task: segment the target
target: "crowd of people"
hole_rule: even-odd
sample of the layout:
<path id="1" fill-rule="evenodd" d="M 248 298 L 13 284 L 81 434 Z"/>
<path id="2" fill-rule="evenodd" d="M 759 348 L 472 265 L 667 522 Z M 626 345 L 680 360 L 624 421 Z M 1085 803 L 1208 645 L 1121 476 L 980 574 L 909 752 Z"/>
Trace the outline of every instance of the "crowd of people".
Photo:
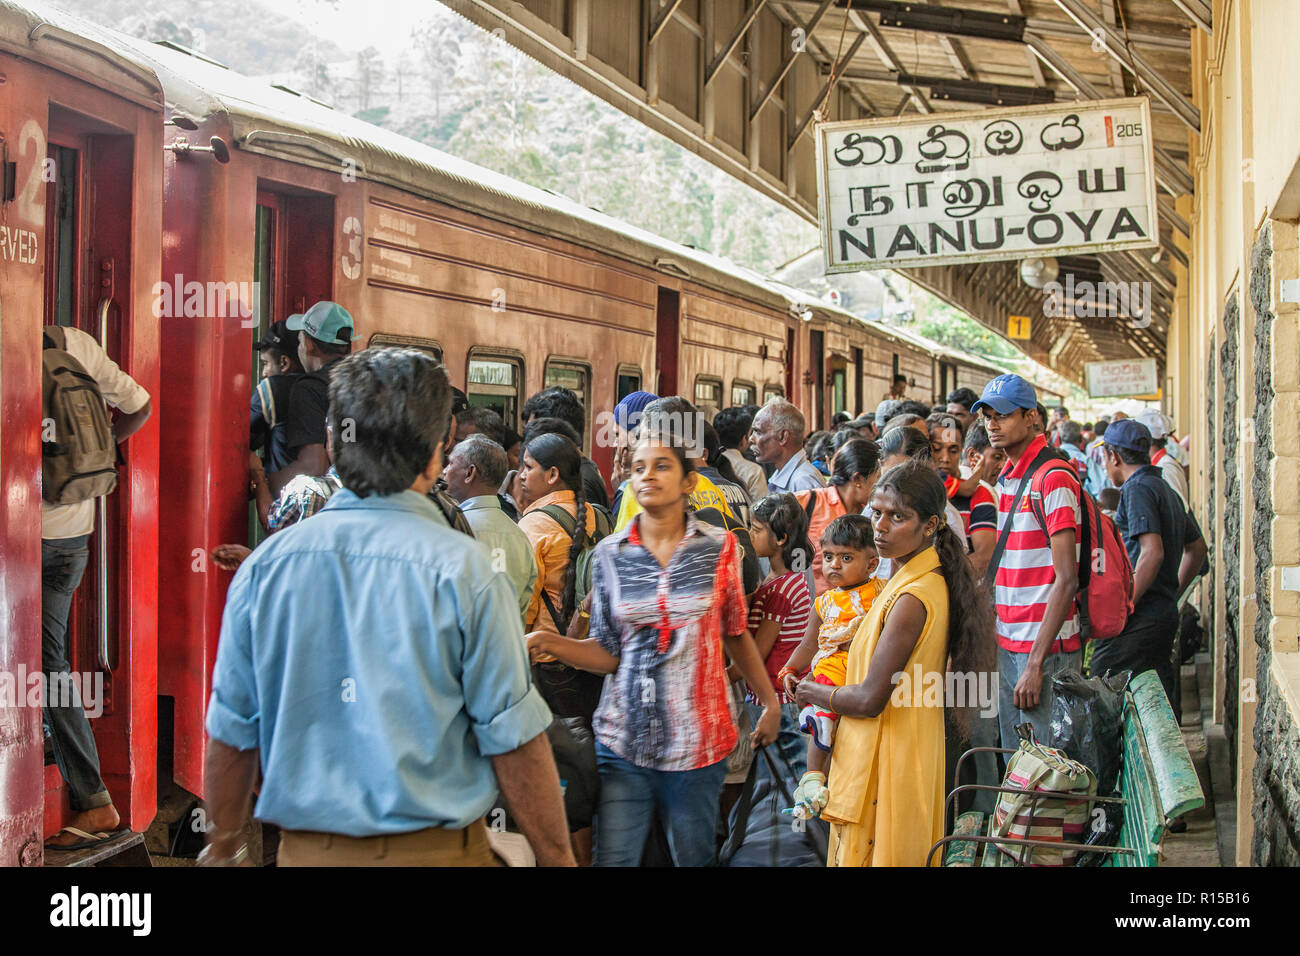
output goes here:
<path id="1" fill-rule="evenodd" d="M 522 857 L 542 865 L 713 865 L 758 748 L 772 747 L 789 776 L 792 816 L 829 824 L 828 865 L 919 865 L 944 831 L 943 797 L 955 746 L 1016 746 L 1018 723 L 1047 737 L 1055 673 L 1085 667 L 1085 648 L 1094 672 L 1156 669 L 1172 699 L 1178 602 L 1201 568 L 1206 548 L 1187 505 L 1186 452 L 1159 411 L 1079 425 L 1064 408 L 1044 409 L 1027 380 L 1005 374 L 934 407 L 905 399 L 905 379 L 867 416 L 836 415 L 833 430 L 809 434 L 804 414 L 784 398 L 704 415 L 683 397 L 632 392 L 615 407 L 611 474 L 582 453 L 587 411 L 573 391 L 551 386 L 525 402 L 519 436 L 496 413 L 453 388 L 439 362 L 413 349 L 351 350 L 352 317 L 330 302 L 278 324 L 263 342 L 265 378 L 253 396 L 250 495 L 268 535 L 259 546 L 221 545 L 213 558 L 232 571 L 207 717 L 210 832 L 202 863 L 242 862 L 250 812 L 263 824 L 263 853 L 284 865 L 484 864 Z M 1114 519 L 1132 563 L 1135 607 L 1121 635 L 1089 643 L 1078 613 L 1082 511 L 1089 495 Z M 996 717 L 979 701 L 902 699 L 898 675 L 997 674 Z M 998 762 L 986 753 L 975 765 L 979 783 L 997 785 Z"/>

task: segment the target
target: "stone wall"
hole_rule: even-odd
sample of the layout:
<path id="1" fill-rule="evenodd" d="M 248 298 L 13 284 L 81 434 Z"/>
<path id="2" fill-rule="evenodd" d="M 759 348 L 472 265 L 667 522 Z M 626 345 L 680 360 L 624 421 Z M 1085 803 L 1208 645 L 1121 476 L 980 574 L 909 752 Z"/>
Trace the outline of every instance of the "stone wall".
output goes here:
<path id="1" fill-rule="evenodd" d="M 1252 481 L 1254 504 L 1251 527 L 1256 564 L 1254 588 L 1258 607 L 1254 637 L 1258 649 L 1256 680 L 1258 702 L 1253 738 L 1257 756 L 1253 773 L 1254 804 L 1252 810 L 1254 829 L 1251 857 L 1253 865 L 1300 866 L 1300 749 L 1300 730 L 1271 674 L 1273 613 L 1271 580 L 1274 560 L 1273 533 L 1275 511 L 1271 481 L 1275 458 L 1272 413 L 1275 401 L 1273 336 L 1276 318 L 1272 310 L 1273 262 L 1273 229 L 1267 225 L 1253 248 L 1250 263 L 1250 297 L 1255 316 L 1254 473 Z"/>
<path id="2" fill-rule="evenodd" d="M 1219 369 L 1223 390 L 1220 426 L 1221 447 L 1219 458 L 1223 465 L 1223 485 L 1221 496 L 1224 503 L 1224 530 L 1218 551 L 1224 580 L 1225 631 L 1221 636 L 1225 649 L 1224 726 L 1232 764 L 1236 764 L 1239 682 L 1238 610 L 1240 606 L 1239 558 L 1241 522 L 1241 507 L 1238 470 L 1236 465 L 1237 439 L 1237 384 L 1239 307 L 1236 295 L 1231 295 L 1223 313 L 1223 340 L 1219 352 Z"/>
<path id="3" fill-rule="evenodd" d="M 1203 621 L 1206 635 L 1206 646 L 1212 649 L 1216 645 L 1215 618 L 1216 605 L 1215 596 L 1217 537 L 1215 530 L 1216 507 L 1217 463 L 1215 458 L 1217 429 L 1216 425 L 1217 373 L 1216 365 L 1215 336 L 1211 333 L 1206 360 L 1206 380 L 1207 385 L 1205 441 L 1206 445 L 1206 467 L 1205 478 L 1207 487 L 1206 512 L 1202 526 L 1208 552 L 1208 573 L 1203 577 L 1202 593 L 1205 597 Z"/>

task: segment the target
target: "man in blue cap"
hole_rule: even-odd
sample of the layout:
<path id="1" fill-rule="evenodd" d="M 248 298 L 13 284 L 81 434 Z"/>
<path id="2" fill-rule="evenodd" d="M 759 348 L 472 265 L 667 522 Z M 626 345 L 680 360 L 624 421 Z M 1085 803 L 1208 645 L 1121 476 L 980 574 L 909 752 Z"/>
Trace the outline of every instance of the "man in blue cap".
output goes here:
<path id="1" fill-rule="evenodd" d="M 1114 520 L 1124 542 L 1134 571 L 1134 609 L 1121 635 L 1095 643 L 1090 668 L 1095 675 L 1130 670 L 1135 674 L 1155 669 L 1171 702 L 1175 701 L 1175 671 L 1171 653 L 1179 627 L 1178 599 L 1196 577 L 1207 550 L 1198 525 L 1178 495 L 1150 460 L 1152 437 L 1148 428 L 1137 419 L 1123 419 L 1109 425 L 1102 440 L 1107 474 L 1111 482 L 1120 489 L 1120 501 Z"/>
<path id="2" fill-rule="evenodd" d="M 1055 467 L 1035 475 L 1056 458 L 1040 431 L 1035 389 L 1019 375 L 1003 374 L 991 380 L 971 410 L 985 428 L 992 446 L 1004 450 L 1009 461 L 997 481 L 999 537 L 984 580 L 994 582 L 1000 679 L 999 720 L 1003 748 L 1017 747 L 1016 725 L 1030 722 L 1041 740 L 1049 737 L 1054 674 L 1067 669 L 1079 670 L 1083 661 L 1075 599 L 1078 589 L 1078 550 L 1081 488 L 1073 470 Z M 1038 508 L 1031 508 L 1031 492 L 1037 496 Z M 1045 529 L 1034 512 L 1045 516 Z"/>
<path id="3" fill-rule="evenodd" d="M 305 374 L 293 385 L 285 418 L 287 455 L 293 460 L 267 478 L 273 498 L 291 478 L 300 474 L 322 476 L 331 466 L 326 451 L 325 419 L 328 407 L 328 389 L 332 367 L 350 353 L 355 323 L 347 310 L 333 301 L 319 301 L 304 313 L 290 316 L 286 321 L 287 329 L 298 332 L 298 354 Z"/>

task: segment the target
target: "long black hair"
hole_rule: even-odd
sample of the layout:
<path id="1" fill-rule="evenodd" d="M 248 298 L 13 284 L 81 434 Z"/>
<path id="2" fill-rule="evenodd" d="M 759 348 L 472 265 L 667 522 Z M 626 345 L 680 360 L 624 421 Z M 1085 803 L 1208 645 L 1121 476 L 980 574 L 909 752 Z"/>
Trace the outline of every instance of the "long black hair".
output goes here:
<path id="1" fill-rule="evenodd" d="M 554 433 L 544 433 L 531 438 L 524 447 L 522 453 L 529 455 L 542 469 L 557 468 L 560 483 L 575 495 L 575 526 L 562 585 L 560 612 L 564 620 L 555 622 L 557 627 L 563 629 L 572 617 L 575 609 L 577 559 L 586 542 L 586 505 L 581 474 L 582 455 L 579 449 L 568 437 Z"/>
<path id="2" fill-rule="evenodd" d="M 787 569 L 802 571 L 810 567 L 814 552 L 813 546 L 808 536 L 808 515 L 793 493 L 784 492 L 765 496 L 754 505 L 751 514 L 753 520 L 760 521 L 769 527 L 775 537 L 787 539 L 781 549 L 781 558 Z"/>
<path id="3" fill-rule="evenodd" d="M 923 524 L 933 516 L 939 519 L 938 528 L 931 542 L 938 555 L 941 571 L 949 590 L 949 613 L 948 654 L 953 672 L 982 675 L 991 672 L 994 666 L 994 612 L 988 591 L 980 586 L 967 557 L 965 544 L 946 522 L 947 497 L 943 483 L 935 471 L 926 464 L 918 461 L 908 461 L 893 467 L 882 476 L 876 486 L 876 491 L 893 490 L 909 509 L 916 511 Z M 972 707 L 953 710 L 954 720 L 963 732 L 967 731 Z"/>
<path id="4" fill-rule="evenodd" d="M 880 448 L 871 440 L 859 437 L 854 437 L 844 443 L 836 453 L 831 466 L 830 484 L 837 486 L 849 485 L 855 476 L 859 475 L 868 480 L 878 469 L 881 459 Z"/>

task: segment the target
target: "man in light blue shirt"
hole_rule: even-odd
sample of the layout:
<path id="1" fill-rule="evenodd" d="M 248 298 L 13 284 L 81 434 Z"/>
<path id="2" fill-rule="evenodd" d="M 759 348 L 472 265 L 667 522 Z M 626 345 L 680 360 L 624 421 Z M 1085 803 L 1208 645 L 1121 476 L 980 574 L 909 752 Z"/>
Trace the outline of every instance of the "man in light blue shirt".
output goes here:
<path id="1" fill-rule="evenodd" d="M 495 573 L 480 545 L 450 528 L 426 494 L 442 470 L 442 446 L 449 432 L 451 395 L 446 373 L 434 359 L 414 350 L 370 349 L 340 361 L 331 375 L 329 420 L 352 426 L 330 431 L 334 461 L 344 486 L 315 517 L 272 537 L 239 568 L 228 592 L 206 724 L 209 739 L 205 776 L 211 829 L 201 862 L 212 865 L 237 863 L 246 852 L 239 839 L 256 770 L 263 769 L 255 816 L 283 828 L 279 865 L 490 865 L 485 816 L 500 791 L 541 864 L 573 864 L 559 782 L 545 731 L 552 716 L 530 679 L 516 596 L 505 576 Z"/>
<path id="2" fill-rule="evenodd" d="M 480 544 L 486 549 L 493 570 L 508 576 L 518 596 L 522 623 L 530 606 L 538 575 L 538 568 L 532 545 L 528 537 L 505 512 L 496 493 L 509 470 L 507 455 L 500 444 L 483 434 L 475 433 L 458 442 L 450 455 L 444 474 L 448 493 L 459 505 Z"/>
<path id="3" fill-rule="evenodd" d="M 808 460 L 803 448 L 806 424 L 804 417 L 797 407 L 783 399 L 774 397 L 767 402 L 755 416 L 752 428 L 751 443 L 759 463 L 772 464 L 775 470 L 768 480 L 770 493 L 791 492 L 819 489 L 825 485 L 822 475 Z"/>

